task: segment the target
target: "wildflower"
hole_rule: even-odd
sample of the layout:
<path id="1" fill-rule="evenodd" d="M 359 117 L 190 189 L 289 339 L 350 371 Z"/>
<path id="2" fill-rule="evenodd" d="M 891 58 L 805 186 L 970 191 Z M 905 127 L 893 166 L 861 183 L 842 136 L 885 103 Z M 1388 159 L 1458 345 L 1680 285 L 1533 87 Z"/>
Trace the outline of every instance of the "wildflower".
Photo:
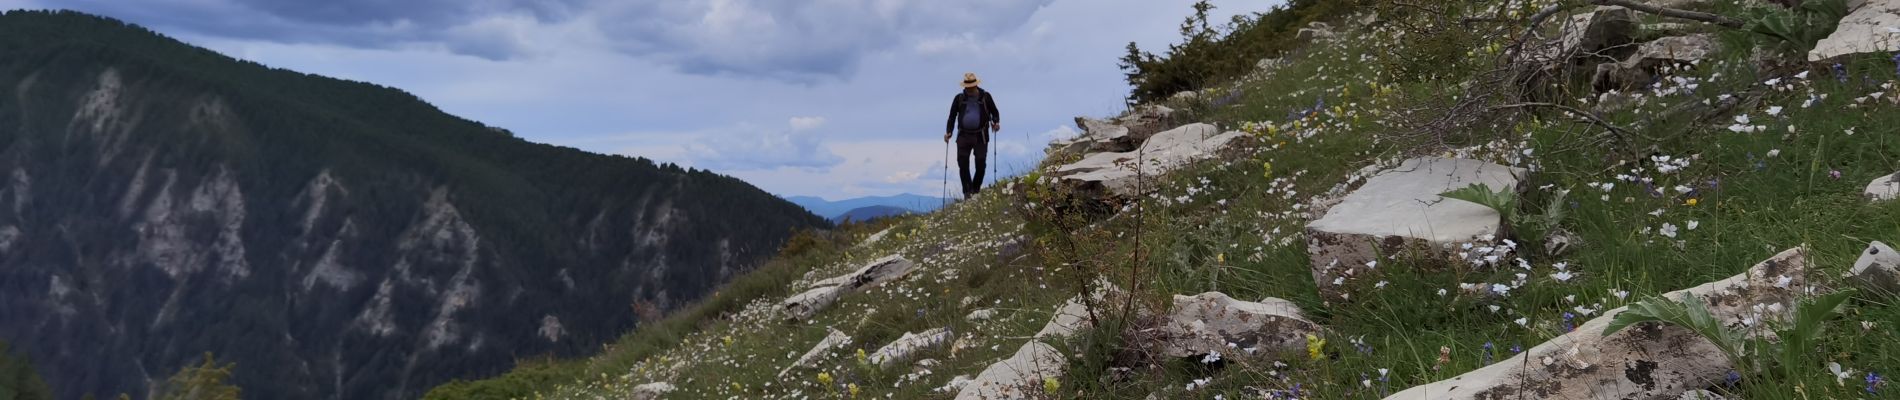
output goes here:
<path id="1" fill-rule="evenodd" d="M 1830 170 L 1828 175 L 1832 179 L 1840 179 L 1842 176 L 1842 172 L 1838 170 Z"/>
<path id="2" fill-rule="evenodd" d="M 1837 382 L 1837 386 L 1844 386 L 1844 381 L 1853 374 L 1853 370 L 1849 369 L 1844 369 L 1838 362 L 1829 362 L 1827 366 L 1832 374 L 1836 377 Z"/>
<path id="3" fill-rule="evenodd" d="M 1521 326 L 1527 327 L 1528 325 L 1528 319 L 1524 317 L 1521 317 L 1513 321 L 1517 324 Z"/>
<path id="4" fill-rule="evenodd" d="M 1610 291 L 1612 295 L 1616 297 L 1618 300 L 1622 300 L 1626 299 L 1630 292 L 1625 290 L 1617 289 L 1611 289 Z"/>
<path id="5" fill-rule="evenodd" d="M 1869 394 L 1875 394 L 1878 386 L 1882 386 L 1884 383 L 1882 376 L 1874 372 L 1869 371 L 1865 379 L 1867 385 L 1865 389 Z"/>
<path id="6" fill-rule="evenodd" d="M 1788 288 L 1792 282 L 1792 278 L 1786 275 L 1782 275 L 1776 280 L 1775 285 L 1778 288 Z"/>
<path id="7" fill-rule="evenodd" d="M 834 381 L 833 377 L 827 372 L 820 372 L 816 378 L 818 382 L 822 386 L 827 388 L 828 392 L 832 386 L 831 386 Z"/>
<path id="8" fill-rule="evenodd" d="M 1305 335 L 1307 349 L 1309 356 L 1312 360 L 1320 360 L 1323 356 L 1323 347 L 1325 344 L 1325 340 L 1311 333 Z"/>
<path id="9" fill-rule="evenodd" d="M 1481 355 L 1482 365 L 1486 365 L 1490 364 L 1494 346 L 1492 342 L 1485 342 L 1482 347 Z"/>
<path id="10" fill-rule="evenodd" d="M 1054 394 L 1060 389 L 1060 383 L 1055 377 L 1045 377 L 1043 381 L 1043 386 L 1046 394 Z"/>
<path id="11" fill-rule="evenodd" d="M 1449 364 L 1451 361 L 1451 349 L 1447 346 L 1441 346 L 1439 353 L 1439 356 L 1433 369 L 1436 370 L 1445 365 Z"/>
<path id="12" fill-rule="evenodd" d="M 1493 284 L 1492 291 L 1496 293 L 1501 296 L 1508 296 L 1511 287 L 1503 284 Z"/>
<path id="13" fill-rule="evenodd" d="M 1206 364 L 1210 364 L 1218 362 L 1222 359 L 1221 354 L 1217 351 L 1210 351 L 1210 353 L 1206 355 L 1202 358 L 1201 363 Z"/>
<path id="14" fill-rule="evenodd" d="M 1837 63 L 1832 65 L 1832 69 L 1835 74 L 1838 81 L 1843 84 L 1848 83 L 1849 78 L 1845 66 L 1839 63 Z"/>
<path id="15" fill-rule="evenodd" d="M 852 383 L 848 385 L 847 390 L 851 398 L 855 398 L 859 396 L 860 392 L 860 387 L 856 383 Z"/>
<path id="16" fill-rule="evenodd" d="M 1725 384 L 1728 386 L 1733 386 L 1741 381 L 1742 377 L 1736 370 L 1730 370 L 1725 377 Z"/>
<path id="17" fill-rule="evenodd" d="M 1551 275 L 1552 278 L 1560 282 L 1566 282 L 1574 277 L 1572 273 L 1568 271 L 1560 271 Z"/>
<path id="18" fill-rule="evenodd" d="M 1766 153 L 1766 156 L 1770 158 L 1778 157 L 1782 150 L 1778 149 L 1772 149 Z"/>
<path id="19" fill-rule="evenodd" d="M 1699 221 L 1695 220 L 1691 220 L 1686 223 L 1686 229 L 1691 230 L 1696 230 L 1699 225 Z"/>
<path id="20" fill-rule="evenodd" d="M 1782 112 L 1784 108 L 1780 106 L 1770 106 L 1766 111 L 1766 113 L 1772 116 L 1778 116 Z"/>
<path id="21" fill-rule="evenodd" d="M 1689 206 L 1695 206 L 1699 204 L 1699 200 L 1696 198 L 1690 198 L 1690 199 L 1685 200 L 1684 205 Z"/>
<path id="22" fill-rule="evenodd" d="M 1675 238 L 1677 235 L 1677 231 L 1678 227 L 1676 225 L 1669 223 L 1664 223 L 1661 228 L 1658 232 L 1662 235 L 1671 238 Z"/>
<path id="23" fill-rule="evenodd" d="M 867 363 L 867 356 L 865 350 L 861 348 L 856 350 L 855 355 L 856 361 L 861 365 Z"/>
<path id="24" fill-rule="evenodd" d="M 1565 334 L 1574 330 L 1574 327 L 1571 322 L 1575 319 L 1575 315 L 1568 312 L 1562 314 L 1563 323 L 1562 324 L 1562 330 Z"/>

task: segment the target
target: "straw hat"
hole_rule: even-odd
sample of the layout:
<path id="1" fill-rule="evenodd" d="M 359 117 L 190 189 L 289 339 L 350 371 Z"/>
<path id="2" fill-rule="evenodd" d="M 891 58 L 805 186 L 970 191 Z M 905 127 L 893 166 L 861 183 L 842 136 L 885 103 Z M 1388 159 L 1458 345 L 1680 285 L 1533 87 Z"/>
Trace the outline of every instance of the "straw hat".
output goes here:
<path id="1" fill-rule="evenodd" d="M 979 86 L 981 82 L 974 73 L 965 73 L 960 85 L 964 88 L 970 88 Z"/>

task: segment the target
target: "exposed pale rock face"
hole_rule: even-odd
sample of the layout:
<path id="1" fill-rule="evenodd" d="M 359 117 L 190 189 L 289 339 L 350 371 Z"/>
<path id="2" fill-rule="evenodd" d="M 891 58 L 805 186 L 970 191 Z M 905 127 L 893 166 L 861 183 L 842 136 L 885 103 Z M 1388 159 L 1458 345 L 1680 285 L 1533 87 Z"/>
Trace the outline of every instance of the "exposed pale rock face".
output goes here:
<path id="1" fill-rule="evenodd" d="M 675 390 L 674 386 L 665 382 L 654 382 L 635 386 L 630 393 L 630 399 L 635 400 L 651 400 L 658 399 L 662 396 Z"/>
<path id="2" fill-rule="evenodd" d="M 1850 275 L 1861 286 L 1879 293 L 1890 295 L 1900 292 L 1900 253 L 1896 253 L 1894 249 L 1879 241 L 1874 241 L 1869 246 L 1859 257 L 1852 268 Z"/>
<path id="3" fill-rule="evenodd" d="M 1900 199 L 1900 173 L 1896 173 L 1876 179 L 1869 183 L 1864 192 L 1866 197 L 1876 202 Z"/>
<path id="4" fill-rule="evenodd" d="M 1574 330 L 1512 357 L 1453 378 L 1407 389 L 1386 399 L 1492 399 L 1515 398 L 1566 399 L 1675 399 L 1683 393 L 1720 384 L 1734 367 L 1714 344 L 1685 328 L 1653 323 L 1638 324 L 1604 337 L 1603 329 L 1625 308 L 1618 308 L 1580 325 Z M 1733 327 L 1744 327 L 1743 318 L 1766 319 L 1785 318 L 1807 285 L 1803 275 L 1809 266 L 1805 249 L 1788 249 L 1734 277 L 1666 294 L 1668 299 L 1679 300 L 1685 293 L 1707 303 L 1711 314 Z M 1757 315 L 1753 307 L 1763 304 L 1785 305 L 1766 309 Z"/>
<path id="5" fill-rule="evenodd" d="M 1353 277 L 1377 266 L 1372 264 L 1383 254 L 1400 254 L 1409 250 L 1440 251 L 1448 245 L 1498 233 L 1502 222 L 1499 213 L 1480 204 L 1440 197 L 1441 193 L 1482 183 L 1494 190 L 1514 190 L 1527 173 L 1523 170 L 1475 160 L 1423 157 L 1406 160 L 1397 167 L 1379 173 L 1327 210 L 1326 214 L 1307 225 L 1308 249 L 1314 278 L 1326 300 L 1350 299 L 1349 282 Z"/>
<path id="6" fill-rule="evenodd" d="M 893 255 L 872 262 L 853 272 L 817 282 L 804 292 L 790 297 L 781 304 L 788 318 L 799 320 L 805 319 L 828 306 L 844 295 L 903 277 L 915 268 L 915 264 L 901 256 Z"/>
<path id="7" fill-rule="evenodd" d="M 1657 68 L 1670 64 L 1694 62 L 1707 58 L 1720 48 L 1709 34 L 1696 35 L 1663 37 L 1640 45 L 1635 53 L 1623 61 L 1598 65 L 1596 72 L 1596 85 L 1599 89 L 1617 87 L 1631 87 L 1649 84 Z"/>
<path id="8" fill-rule="evenodd" d="M 991 400 L 1032 398 L 1041 394 L 1044 380 L 1051 378 L 1059 379 L 1066 373 L 1067 363 L 1058 350 L 1047 344 L 1032 339 L 1010 357 L 987 367 L 975 378 L 962 385 L 956 400 Z"/>
<path id="9" fill-rule="evenodd" d="M 947 343 L 952 334 L 949 330 L 942 328 L 937 328 L 918 333 L 907 333 L 891 343 L 879 349 L 868 357 L 868 361 L 881 367 L 888 367 L 912 358 L 921 351 Z"/>
<path id="10" fill-rule="evenodd" d="M 1893 30 L 1900 27 L 1900 0 L 1851 0 L 1849 5 L 1851 10 L 1839 23 L 1835 31 L 1828 37 L 1816 43 L 1814 49 L 1808 53 L 1808 61 L 1821 61 L 1852 54 L 1869 53 L 1879 53 L 1884 54 L 1900 50 L 1900 33 Z"/>
<path id="11" fill-rule="evenodd" d="M 1302 318 L 1300 308 L 1288 301 L 1275 298 L 1268 298 L 1260 302 L 1237 301 L 1220 292 L 1209 292 L 1194 296 L 1174 295 L 1174 307 L 1162 328 L 1162 340 L 1157 345 L 1161 354 L 1176 357 L 1198 356 L 1216 352 L 1234 353 L 1240 351 L 1264 354 L 1302 349 L 1305 345 L 1305 334 L 1320 334 L 1320 326 Z"/>
<path id="12" fill-rule="evenodd" d="M 1590 13 L 1573 16 L 1562 28 L 1561 37 L 1554 43 L 1547 47 L 1542 55 L 1543 60 L 1559 64 L 1574 58 L 1627 44 L 1632 41 L 1631 36 L 1638 26 L 1634 13 L 1628 9 L 1620 7 L 1600 7 Z"/>
<path id="13" fill-rule="evenodd" d="M 809 367 L 825 356 L 825 354 L 835 349 L 849 344 L 852 340 L 850 336 L 838 330 L 828 328 L 829 334 L 822 339 L 796 361 L 779 372 L 776 376 L 783 377 L 795 369 Z"/>
<path id="14" fill-rule="evenodd" d="M 1217 128 L 1212 125 L 1196 123 L 1156 134 L 1141 145 L 1137 151 L 1125 152 L 1108 152 L 1091 154 L 1078 162 L 1058 167 L 1053 175 L 1085 192 L 1105 192 L 1119 196 L 1138 196 L 1137 179 L 1140 175 L 1156 176 L 1198 161 L 1209 159 L 1236 142 L 1245 133 L 1237 132 L 1219 133 Z"/>

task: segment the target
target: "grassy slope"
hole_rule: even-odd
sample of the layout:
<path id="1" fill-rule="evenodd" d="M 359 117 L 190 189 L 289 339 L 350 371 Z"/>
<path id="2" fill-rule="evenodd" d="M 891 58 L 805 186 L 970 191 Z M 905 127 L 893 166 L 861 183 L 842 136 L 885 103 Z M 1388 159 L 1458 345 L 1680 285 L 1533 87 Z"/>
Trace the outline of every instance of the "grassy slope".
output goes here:
<path id="1" fill-rule="evenodd" d="M 588 398 L 656 380 L 682 387 L 671 398 L 849 398 L 847 385 L 856 384 L 862 397 L 948 398 L 928 391 L 959 374 L 973 374 L 1016 348 L 1082 278 L 1060 267 L 1087 260 L 1116 268 L 1105 272 L 1126 288 L 1138 220 L 1148 288 L 1156 293 L 1194 293 L 1216 289 L 1242 299 L 1286 297 L 1332 331 L 1317 361 L 1301 354 L 1233 358 L 1216 370 L 1188 360 L 1165 360 L 1133 370 L 1134 380 L 1104 380 L 1100 368 L 1078 368 L 1062 381 L 1061 398 L 1197 398 L 1257 396 L 1262 391 L 1297 392 L 1309 398 L 1370 398 L 1463 373 L 1559 335 L 1570 325 L 1643 297 L 1731 276 L 1783 249 L 1805 244 L 1814 249 L 1811 281 L 1835 282 L 1870 240 L 1900 242 L 1900 202 L 1870 205 L 1859 197 L 1865 182 L 1900 169 L 1900 109 L 1890 100 L 1856 100 L 1884 90 L 1891 99 L 1896 67 L 1882 56 L 1848 64 L 1855 77 L 1842 83 L 1825 67 L 1804 78 L 1758 75 L 1744 50 L 1764 41 L 1756 35 L 1720 34 L 1728 51 L 1677 76 L 1698 82 L 1695 91 L 1648 92 L 1646 104 L 1605 116 L 1624 127 L 1674 105 L 1752 91 L 1768 94 L 1737 110 L 1768 131 L 1740 134 L 1727 130 L 1732 114 L 1699 125 L 1685 119 L 1652 124 L 1636 144 L 1651 154 L 1693 160 L 1681 171 L 1634 170 L 1590 135 L 1598 131 L 1557 115 L 1437 142 L 1395 134 L 1400 110 L 1446 102 L 1452 80 L 1396 80 L 1379 67 L 1405 51 L 1391 29 L 1378 29 L 1315 45 L 1270 76 L 1246 81 L 1240 103 L 1227 108 L 1188 107 L 1200 119 L 1255 131 L 1258 139 L 1246 153 L 1161 178 L 1159 195 L 1144 200 L 1140 218 L 1120 217 L 1072 233 L 1045 233 L 1024 257 L 998 261 L 994 244 L 1020 232 L 1047 232 L 1023 227 L 1014 196 L 988 196 L 930 215 L 897 221 L 892 236 L 871 247 L 831 247 L 789 258 L 799 265 L 822 265 L 798 283 L 839 273 L 893 251 L 922 262 L 915 278 L 847 298 L 809 323 L 785 324 L 763 314 L 790 289 L 774 288 L 735 315 L 692 314 L 693 330 L 674 322 L 639 332 L 593 361 L 583 378 L 540 395 L 557 398 Z M 1352 305 L 1324 305 L 1315 293 L 1305 253 L 1303 203 L 1350 180 L 1359 168 L 1422 153 L 1449 153 L 1534 169 L 1523 209 L 1537 213 L 1556 192 L 1568 190 L 1563 226 L 1583 239 L 1577 249 L 1558 258 L 1524 250 L 1528 270 L 1511 265 L 1424 273 L 1402 257 L 1380 264 L 1381 274 L 1354 285 L 1388 284 Z M 1750 399 L 1869 398 L 1894 396 L 1899 387 L 1868 394 L 1863 379 L 1867 370 L 1888 374 L 1900 368 L 1900 304 L 1863 294 L 1829 325 L 1814 358 L 1789 377 L 1754 376 L 1726 390 Z M 853 349 L 873 350 L 904 332 L 946 326 L 954 330 L 967 349 L 924 354 L 943 362 L 912 382 L 908 367 L 882 371 L 858 365 Z M 820 388 L 813 370 L 776 380 L 773 375 L 826 334 L 826 327 L 837 327 L 857 340 L 822 364 L 838 388 Z M 1460 294 L 1460 283 L 1504 284 L 1523 282 L 1500 301 Z M 962 316 L 981 306 L 1001 309 L 996 321 L 971 325 Z M 1086 365 L 1111 365 L 1108 352 L 1072 347 Z M 1077 241 L 1118 251 L 1061 252 L 1050 244 Z M 1319 115 L 1289 123 L 1289 112 L 1310 108 L 1321 98 L 1327 106 Z M 1859 372 L 1840 383 L 1822 366 L 1828 361 Z M 1656 194 L 1617 175 L 1653 179 Z M 1553 278 L 1558 262 L 1576 274 L 1566 282 Z M 661 345 L 655 337 L 681 338 L 676 346 Z M 1777 77 L 1785 88 L 1770 90 L 1764 82 Z M 1677 227 L 1673 238 L 1660 234 L 1665 225 Z M 1440 348 L 1450 349 L 1448 362 L 1439 363 Z M 976 298 L 976 306 L 959 306 L 964 297 Z M 1616 182 L 1607 192 L 1591 184 Z"/>

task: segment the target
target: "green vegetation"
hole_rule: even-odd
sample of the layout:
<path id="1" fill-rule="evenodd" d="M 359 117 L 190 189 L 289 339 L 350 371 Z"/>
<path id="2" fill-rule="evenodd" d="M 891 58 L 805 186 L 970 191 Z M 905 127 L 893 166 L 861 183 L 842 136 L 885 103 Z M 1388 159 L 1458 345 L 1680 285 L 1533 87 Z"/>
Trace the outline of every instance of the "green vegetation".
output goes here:
<path id="1" fill-rule="evenodd" d="M 50 389 L 41 378 L 29 360 L 15 354 L 4 341 L 0 341 L 0 400 L 50 400 L 54 398 Z"/>
<path id="2" fill-rule="evenodd" d="M 227 383 L 236 364 L 227 363 L 221 366 L 217 364 L 212 354 L 206 353 L 201 363 L 183 368 L 179 372 L 167 379 L 164 386 L 160 389 L 156 398 L 160 400 L 239 400 L 241 389 Z"/>
<path id="3" fill-rule="evenodd" d="M 1340 10 L 1343 19 L 1376 9 L 1383 25 L 1357 26 L 1333 19 L 1337 40 L 1301 41 L 1275 69 L 1201 82 L 1237 88 L 1228 105 L 1193 99 L 1166 102 L 1189 117 L 1251 134 L 1248 145 L 1217 160 L 1142 180 L 1155 194 L 1100 204 L 1078 200 L 1038 172 L 939 213 L 896 221 L 890 235 L 875 244 L 800 257 L 818 267 L 786 292 L 893 252 L 920 262 L 912 278 L 848 297 L 808 322 L 785 322 L 769 315 L 781 296 L 764 297 L 735 313 L 701 316 L 675 346 L 646 350 L 627 367 L 577 379 L 534 396 L 565 399 L 625 395 L 634 385 L 665 381 L 680 388 L 667 398 L 951 398 L 933 389 L 978 372 L 1025 342 L 1063 300 L 1090 291 L 1098 278 L 1135 293 L 1126 301 L 1095 304 L 1096 328 L 1056 347 L 1071 357 L 1069 374 L 1039 387 L 1045 397 L 1092 399 L 1191 398 L 1376 398 L 1493 364 L 1624 306 L 1673 323 L 1715 325 L 1639 300 L 1733 276 L 1786 248 L 1809 248 L 1805 281 L 1820 287 L 1845 287 L 1840 279 L 1870 240 L 1900 241 L 1900 201 L 1871 204 L 1860 195 L 1867 182 L 1900 169 L 1900 79 L 1890 55 L 1872 54 L 1820 65 L 1773 59 L 1780 38 L 1696 23 L 1685 29 L 1715 36 L 1723 49 L 1701 62 L 1657 67 L 1654 83 L 1631 92 L 1597 94 L 1585 72 L 1560 70 L 1543 79 L 1510 79 L 1509 54 L 1527 19 L 1549 2 L 1453 2 L 1400 11 L 1390 4 Z M 1412 254 L 1390 254 L 1372 271 L 1344 283 L 1364 290 L 1350 302 L 1326 302 L 1316 293 L 1304 230 L 1311 208 L 1365 180 L 1364 167 L 1385 166 L 1419 154 L 1473 158 L 1532 170 L 1514 201 L 1483 201 L 1518 216 L 1520 226 L 1567 233 L 1577 239 L 1565 252 L 1551 251 L 1527 232 L 1474 241 L 1464 263 Z M 1750 336 L 1734 347 L 1749 366 L 1709 389 L 1746 399 L 1884 398 L 1898 391 L 1879 378 L 1900 368 L 1900 305 L 1862 291 L 1803 298 L 1774 343 Z M 1224 355 L 1221 360 L 1156 358 L 1134 346 L 1152 324 L 1139 316 L 1165 308 L 1167 296 L 1211 290 L 1248 300 L 1272 297 L 1290 300 L 1328 331 L 1294 354 Z M 900 334 L 949 326 L 958 342 L 920 355 L 938 362 L 930 367 L 871 368 L 854 361 L 857 350 L 874 351 Z M 816 368 L 775 375 L 824 336 L 829 327 L 852 336 L 852 345 L 826 354 Z M 1716 0 L 1704 10 L 1731 15 L 1774 11 L 1754 2 Z M 1002 257 L 984 243 L 1018 235 L 1030 237 L 1019 258 Z M 970 323 L 963 316 L 982 307 L 1000 311 L 997 320 Z M 1562 108 L 1520 105 L 1532 93 Z M 1143 92 L 1137 79 L 1137 100 L 1156 100 L 1170 91 Z M 1225 55 L 1251 63 L 1253 55 L 1234 51 Z M 1564 21 L 1580 7 L 1549 19 Z"/>
<path id="4" fill-rule="evenodd" d="M 1166 99 L 1176 93 L 1210 87 L 1213 83 L 1230 81 L 1251 71 L 1259 59 L 1271 57 L 1279 57 L 1297 48 L 1296 34 L 1310 23 L 1336 20 L 1365 0 L 1292 0 L 1278 6 L 1272 11 L 1252 16 L 1239 16 L 1223 25 L 1209 20 L 1208 13 L 1215 7 L 1206 1 L 1194 3 L 1195 13 L 1183 22 L 1180 29 L 1183 39 L 1182 43 L 1172 44 L 1161 54 L 1144 51 L 1133 42 L 1128 43 L 1127 52 L 1119 64 L 1132 88 L 1128 100 L 1132 103 L 1144 103 Z"/>

